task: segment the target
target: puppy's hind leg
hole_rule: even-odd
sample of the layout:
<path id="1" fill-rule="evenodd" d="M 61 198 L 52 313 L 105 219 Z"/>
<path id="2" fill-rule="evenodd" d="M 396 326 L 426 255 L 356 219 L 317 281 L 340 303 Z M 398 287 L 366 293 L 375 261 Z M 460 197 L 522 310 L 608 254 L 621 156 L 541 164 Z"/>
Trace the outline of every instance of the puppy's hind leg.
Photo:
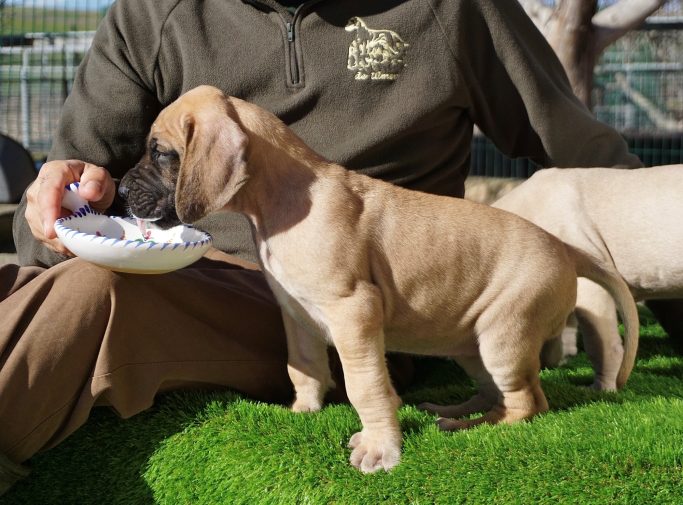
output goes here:
<path id="1" fill-rule="evenodd" d="M 577 297 L 576 313 L 583 338 L 584 347 L 593 366 L 595 375 L 592 387 L 598 390 L 613 391 L 617 389 L 616 380 L 623 359 L 624 351 L 621 337 L 618 331 L 618 322 L 615 304 L 608 292 L 598 285 L 586 279 L 579 279 Z"/>
<path id="2" fill-rule="evenodd" d="M 444 418 L 457 418 L 467 416 L 479 412 L 489 411 L 497 402 L 500 394 L 493 381 L 491 376 L 485 368 L 479 355 L 474 356 L 458 356 L 453 358 L 468 375 L 471 378 L 476 381 L 478 388 L 477 394 L 465 402 L 455 405 L 440 405 L 426 402 L 418 405 L 418 408 L 438 415 Z"/>
<path id="3" fill-rule="evenodd" d="M 295 398 L 291 408 L 295 412 L 314 412 L 321 409 L 326 392 L 335 385 L 330 372 L 326 343 L 318 335 L 312 335 L 283 310 L 283 320 L 287 336 L 288 356 L 288 373 L 295 389 Z"/>
<path id="4" fill-rule="evenodd" d="M 496 334 L 489 332 L 480 336 L 480 353 L 483 366 L 492 379 L 493 384 L 499 393 L 498 398 L 492 408 L 479 418 L 462 420 L 442 418 L 438 422 L 440 428 L 447 431 L 465 429 L 484 423 L 492 424 L 503 423 L 511 423 L 530 418 L 548 410 L 548 404 L 540 385 L 539 373 L 540 367 L 540 343 L 542 339 L 529 337 L 498 329 Z"/>
<path id="5" fill-rule="evenodd" d="M 546 342 L 542 348 L 541 357 L 541 363 L 543 367 L 556 367 L 564 364 L 568 358 L 574 356 L 578 353 L 577 344 L 577 339 L 578 321 L 574 312 L 567 318 L 567 323 L 560 336 L 554 338 Z"/>

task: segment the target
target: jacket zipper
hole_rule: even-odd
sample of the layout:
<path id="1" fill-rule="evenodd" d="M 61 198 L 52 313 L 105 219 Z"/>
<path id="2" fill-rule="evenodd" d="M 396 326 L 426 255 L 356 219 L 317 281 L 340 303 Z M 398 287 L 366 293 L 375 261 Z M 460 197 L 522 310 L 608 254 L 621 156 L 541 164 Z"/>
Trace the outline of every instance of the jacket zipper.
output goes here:
<path id="1" fill-rule="evenodd" d="M 312 0 L 304 3 L 298 6 L 293 14 L 278 9 L 278 12 L 285 25 L 288 48 L 289 63 L 288 82 L 288 86 L 296 87 L 301 85 L 301 70 L 299 64 L 299 50 L 297 49 L 296 30 L 296 24 L 304 9 L 316 3 L 321 0 Z"/>
<path id="2" fill-rule="evenodd" d="M 306 1 L 297 7 L 294 13 L 292 14 L 274 1 L 272 0 L 245 0 L 246 2 L 257 5 L 266 6 L 278 13 L 284 25 L 286 33 L 287 55 L 289 62 L 289 69 L 287 77 L 287 85 L 291 87 L 298 87 L 302 85 L 302 70 L 299 64 L 299 51 L 297 48 L 297 41 L 296 24 L 300 17 L 302 17 L 304 11 L 323 0 L 310 0 Z"/>
<path id="3" fill-rule="evenodd" d="M 291 21 L 286 21 L 287 42 L 289 46 L 288 51 L 290 63 L 289 66 L 289 80 L 288 85 L 295 86 L 300 84 L 298 57 L 298 51 L 296 50 L 295 33 L 295 25 L 296 17 L 301 7 L 299 7 L 295 12 L 294 16 Z"/>

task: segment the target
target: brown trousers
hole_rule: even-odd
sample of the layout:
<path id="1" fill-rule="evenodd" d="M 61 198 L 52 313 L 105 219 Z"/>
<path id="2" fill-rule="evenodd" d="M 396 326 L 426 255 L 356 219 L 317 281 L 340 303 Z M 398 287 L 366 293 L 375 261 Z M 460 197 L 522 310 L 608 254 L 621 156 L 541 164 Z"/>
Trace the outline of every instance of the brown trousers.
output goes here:
<path id="1" fill-rule="evenodd" d="M 125 419 L 151 406 L 158 392 L 181 388 L 225 386 L 266 402 L 290 402 L 293 390 L 286 369 L 286 342 L 280 311 L 261 272 L 236 265 L 231 257 L 217 253 L 185 269 L 162 275 L 117 274 L 75 258 L 50 269 L 7 265 L 0 268 L 0 452 L 19 463 L 41 450 L 53 447 L 84 424 L 93 406 L 108 405 Z M 406 357 L 390 358 L 390 371 L 398 390 L 412 379 L 412 364 Z M 331 364 L 338 386 L 331 399 L 345 400 L 339 362 L 333 357 Z"/>

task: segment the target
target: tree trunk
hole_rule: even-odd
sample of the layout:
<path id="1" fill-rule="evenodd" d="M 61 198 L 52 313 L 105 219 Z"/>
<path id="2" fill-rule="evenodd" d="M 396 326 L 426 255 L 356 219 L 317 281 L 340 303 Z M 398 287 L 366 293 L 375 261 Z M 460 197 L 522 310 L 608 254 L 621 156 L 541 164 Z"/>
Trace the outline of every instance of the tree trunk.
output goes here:
<path id="1" fill-rule="evenodd" d="M 667 2 L 667 0 L 620 0 L 609 5 L 598 12 L 598 0 L 557 0 L 552 8 L 541 0 L 518 0 L 554 49 L 566 71 L 575 94 L 590 108 L 594 67 L 605 48 L 625 34 L 642 23 L 647 17 Z"/>
<path id="2" fill-rule="evenodd" d="M 593 85 L 593 73 L 597 57 L 595 49 L 595 32 L 592 20 L 597 10 L 597 0 L 562 0 L 555 11 L 554 28 L 547 36 L 548 41 L 555 51 L 566 71 L 574 92 L 584 104 L 590 105 Z"/>

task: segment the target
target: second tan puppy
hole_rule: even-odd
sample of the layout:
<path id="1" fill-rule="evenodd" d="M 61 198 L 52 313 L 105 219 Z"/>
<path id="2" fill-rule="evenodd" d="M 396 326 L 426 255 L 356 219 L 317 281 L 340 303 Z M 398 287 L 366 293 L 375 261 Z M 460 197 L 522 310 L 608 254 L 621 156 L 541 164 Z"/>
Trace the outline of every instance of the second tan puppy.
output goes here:
<path id="1" fill-rule="evenodd" d="M 630 170 L 607 168 L 573 169 L 548 169 L 540 171 L 497 201 L 492 205 L 526 218 L 564 241 L 609 263 L 623 276 L 636 300 L 683 299 L 683 165 L 670 165 Z M 614 390 L 623 352 L 617 325 L 616 311 L 610 295 L 599 286 L 585 279 L 580 279 L 578 289 L 576 314 L 586 350 L 596 371 L 594 386 L 598 389 Z M 564 355 L 576 354 L 576 326 L 573 320 L 561 337 L 550 343 L 547 364 L 557 364 Z M 678 314 L 679 319 L 683 321 L 683 314 Z"/>
<path id="2" fill-rule="evenodd" d="M 142 218 L 193 222 L 214 211 L 229 210 L 244 214 L 250 221 L 263 270 L 283 310 L 289 350 L 288 370 L 296 391 L 293 411 L 318 411 L 331 382 L 326 347 L 334 344 L 342 362 L 349 399 L 360 416 L 363 430 L 350 437 L 351 463 L 366 473 L 394 467 L 400 460 L 401 435 L 396 413 L 400 401 L 390 381 L 385 364 L 385 351 L 453 357 L 479 384 L 479 394 L 461 406 L 426 406 L 443 416 L 460 417 L 486 410 L 481 418 L 462 420 L 440 418 L 439 427 L 450 431 L 483 423 L 514 422 L 547 410 L 548 406 L 539 381 L 539 354 L 544 342 L 559 334 L 575 304 L 577 274 L 598 281 L 614 295 L 626 321 L 625 354 L 617 381 L 623 386 L 632 370 L 637 345 L 638 325 L 636 307 L 625 283 L 603 266 L 525 220 L 504 211 L 471 202 L 411 191 L 347 170 L 320 157 L 270 112 L 205 86 L 191 90 L 161 112 L 151 130 L 147 155 L 120 183 L 133 213 Z"/>

